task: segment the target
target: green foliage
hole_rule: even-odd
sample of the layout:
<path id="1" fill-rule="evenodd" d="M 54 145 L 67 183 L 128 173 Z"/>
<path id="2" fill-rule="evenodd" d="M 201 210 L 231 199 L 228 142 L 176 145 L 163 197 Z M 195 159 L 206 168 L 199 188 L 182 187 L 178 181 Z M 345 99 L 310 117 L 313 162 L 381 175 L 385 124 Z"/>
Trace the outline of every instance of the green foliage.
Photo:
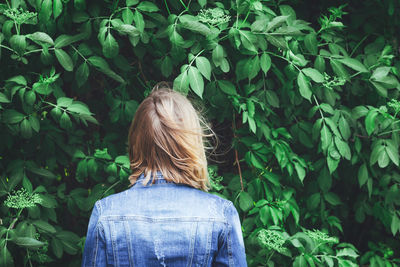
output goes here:
<path id="1" fill-rule="evenodd" d="M 400 68 L 397 36 L 400 6 L 396 1 L 355 1 L 336 7 L 326 2 L 224 0 L 104 1 L 19 0 L 0 3 L 0 59 L 2 63 L 0 94 L 0 196 L 2 200 L 0 234 L 0 266 L 79 265 L 89 214 L 96 200 L 127 188 L 130 164 L 126 152 L 127 130 L 138 106 L 158 81 L 169 80 L 175 89 L 201 103 L 208 118 L 223 141 L 220 150 L 210 157 L 219 163 L 209 167 L 212 193 L 233 201 L 240 213 L 249 266 L 400 266 L 398 237 L 400 233 L 399 112 Z"/>

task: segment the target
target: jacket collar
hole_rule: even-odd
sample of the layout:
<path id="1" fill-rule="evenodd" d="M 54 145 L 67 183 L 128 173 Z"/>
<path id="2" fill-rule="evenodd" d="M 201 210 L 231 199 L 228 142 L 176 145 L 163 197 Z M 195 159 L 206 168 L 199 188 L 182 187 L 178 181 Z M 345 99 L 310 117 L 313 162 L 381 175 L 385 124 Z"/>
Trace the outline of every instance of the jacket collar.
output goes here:
<path id="1" fill-rule="evenodd" d="M 159 184 L 174 183 L 166 180 L 163 175 L 160 171 L 157 171 L 155 175 L 152 174 L 150 179 L 147 184 L 143 184 L 144 181 L 146 177 L 145 176 L 143 172 L 138 178 L 135 184 L 148 185 L 155 184 Z"/>

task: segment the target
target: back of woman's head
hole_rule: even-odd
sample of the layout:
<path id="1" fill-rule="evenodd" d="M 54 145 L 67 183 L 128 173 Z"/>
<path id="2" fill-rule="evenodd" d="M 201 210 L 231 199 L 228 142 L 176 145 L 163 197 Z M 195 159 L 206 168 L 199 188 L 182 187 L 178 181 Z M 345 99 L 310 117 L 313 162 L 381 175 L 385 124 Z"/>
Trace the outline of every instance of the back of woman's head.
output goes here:
<path id="1" fill-rule="evenodd" d="M 155 177 L 157 170 L 161 172 L 166 180 L 176 183 L 185 184 L 204 190 L 208 189 L 209 184 L 206 159 L 203 141 L 204 133 L 201 123 L 201 119 L 191 103 L 186 97 L 170 89 L 166 85 L 155 87 L 150 95 L 141 103 L 136 112 L 129 130 L 128 142 L 129 148 L 129 154 L 132 173 L 129 179 L 133 185 L 143 172 L 145 176 L 144 184 L 150 180 L 151 176 Z"/>

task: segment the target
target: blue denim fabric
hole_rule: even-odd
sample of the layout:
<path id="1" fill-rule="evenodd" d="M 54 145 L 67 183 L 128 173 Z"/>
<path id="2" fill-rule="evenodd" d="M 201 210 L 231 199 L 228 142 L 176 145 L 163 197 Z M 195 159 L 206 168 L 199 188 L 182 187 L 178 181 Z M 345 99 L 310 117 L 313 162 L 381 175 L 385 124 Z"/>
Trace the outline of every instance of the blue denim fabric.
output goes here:
<path id="1" fill-rule="evenodd" d="M 155 183 L 147 186 L 143 185 L 143 174 L 138 180 L 136 184 L 127 190 L 107 197 L 96 202 L 90 218 L 84 252 L 82 266 L 166 266 L 170 267 L 209 266 L 247 266 L 244 245 L 238 213 L 232 203 L 219 197 L 188 186 L 167 182 L 159 172 L 155 179 Z"/>

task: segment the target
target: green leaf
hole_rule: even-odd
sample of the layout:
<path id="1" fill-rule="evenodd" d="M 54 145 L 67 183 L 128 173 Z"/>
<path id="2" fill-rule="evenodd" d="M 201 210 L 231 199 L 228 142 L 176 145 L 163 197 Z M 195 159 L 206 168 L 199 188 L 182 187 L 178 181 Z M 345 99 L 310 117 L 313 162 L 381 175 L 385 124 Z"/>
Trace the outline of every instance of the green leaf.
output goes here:
<path id="1" fill-rule="evenodd" d="M 19 246 L 33 249 L 41 247 L 46 244 L 33 238 L 27 237 L 16 237 L 16 238 L 12 240 L 15 244 Z"/>
<path id="2" fill-rule="evenodd" d="M 161 67 L 161 71 L 163 75 L 163 76 L 168 77 L 172 74 L 173 68 L 172 62 L 170 57 L 168 56 L 164 56 L 166 57 L 162 60 Z"/>
<path id="3" fill-rule="evenodd" d="M 305 36 L 304 41 L 306 47 L 309 52 L 314 55 L 317 55 L 318 51 L 318 44 L 317 40 L 316 35 L 315 33 L 310 33 Z"/>
<path id="4" fill-rule="evenodd" d="M 142 10 L 140 11 L 151 12 L 155 12 L 159 10 L 159 9 L 154 3 L 147 1 L 141 1 L 139 5 L 138 4 L 137 9 Z"/>
<path id="5" fill-rule="evenodd" d="M 352 58 L 344 58 L 342 59 L 338 59 L 338 61 L 351 68 L 359 72 L 368 72 L 368 70 L 359 60 Z"/>
<path id="6" fill-rule="evenodd" d="M 182 27 L 183 27 L 190 30 L 190 31 L 197 32 L 205 36 L 207 36 L 211 34 L 211 30 L 204 24 L 198 21 L 197 17 L 190 15 L 186 14 L 179 17 Z"/>
<path id="7" fill-rule="evenodd" d="M 212 54 L 212 58 L 213 62 L 217 67 L 221 65 L 222 60 L 224 57 L 224 51 L 222 46 L 218 44 L 213 50 Z"/>
<path id="8" fill-rule="evenodd" d="M 64 50 L 60 49 L 55 49 L 55 54 L 57 59 L 63 68 L 67 71 L 72 71 L 73 69 L 73 63 L 71 58 Z"/>
<path id="9" fill-rule="evenodd" d="M 196 62 L 196 66 L 202 75 L 208 80 L 210 80 L 211 76 L 211 65 L 208 59 L 204 57 L 197 57 L 195 61 Z"/>
<path id="10" fill-rule="evenodd" d="M 129 35 L 131 37 L 135 37 L 140 35 L 140 31 L 135 27 L 131 25 L 127 24 L 122 24 L 117 27 L 114 28 L 119 31 L 121 33 Z M 117 50 L 112 52 L 118 54 L 119 48 L 119 46 L 115 39 L 111 36 L 113 40 L 112 42 L 114 46 L 111 49 Z M 106 41 L 107 42 L 107 38 L 103 44 L 103 50 L 105 46 Z M 104 54 L 104 49 L 103 52 Z"/>
<path id="11" fill-rule="evenodd" d="M 132 24 L 132 23 L 134 19 L 134 15 L 132 11 L 128 8 L 124 8 L 126 9 L 123 9 L 122 14 L 122 18 L 124 23 L 128 24 Z"/>
<path id="12" fill-rule="evenodd" d="M 46 43 L 52 45 L 54 45 L 54 41 L 53 40 L 47 33 L 41 32 L 37 32 L 27 35 L 28 38 L 34 41 L 41 43 Z"/>
<path id="13" fill-rule="evenodd" d="M 351 153 L 349 145 L 340 138 L 337 136 L 335 136 L 335 141 L 336 147 L 337 147 L 340 154 L 342 156 L 348 160 L 352 159 L 351 158 Z"/>
<path id="14" fill-rule="evenodd" d="M 81 115 L 92 115 L 94 114 L 90 112 L 87 106 L 83 103 L 82 102 L 78 103 L 78 101 L 75 101 L 74 103 L 69 106 L 68 107 L 67 109 L 68 111 L 77 113 Z"/>
<path id="15" fill-rule="evenodd" d="M 69 116 L 66 112 L 63 112 L 60 119 L 60 124 L 61 128 L 67 129 L 71 129 L 72 128 L 72 124 L 71 120 Z"/>
<path id="16" fill-rule="evenodd" d="M 85 60 L 85 62 L 84 62 L 80 65 L 76 71 L 75 75 L 75 79 L 78 85 L 78 87 L 80 87 L 84 84 L 85 84 L 89 76 L 89 69 L 88 65 Z"/>
<path id="17" fill-rule="evenodd" d="M 311 102 L 312 91 L 311 91 L 309 82 L 301 71 L 300 71 L 297 77 L 297 83 L 299 87 L 299 91 L 302 97 L 310 101 Z"/>
<path id="18" fill-rule="evenodd" d="M 189 83 L 192 90 L 201 98 L 204 90 L 204 82 L 199 70 L 196 67 L 190 66 L 188 71 Z"/>
<path id="19" fill-rule="evenodd" d="M 324 199 L 329 203 L 334 206 L 338 205 L 342 203 L 339 197 L 339 196 L 334 193 L 330 192 L 329 192 L 325 194 L 324 195 Z"/>
<path id="20" fill-rule="evenodd" d="M 28 139 L 32 137 L 32 129 L 30 124 L 28 120 L 28 119 L 25 118 L 21 123 L 20 125 L 21 133 L 22 137 Z"/>
<path id="21" fill-rule="evenodd" d="M 52 237 L 51 243 L 51 247 L 54 254 L 57 258 L 61 258 L 63 254 L 63 247 L 61 241 L 57 240 L 59 239 L 53 238 Z"/>
<path id="22" fill-rule="evenodd" d="M 52 8 L 53 0 L 43 0 L 41 4 L 41 7 L 38 16 L 39 20 L 43 23 L 45 23 L 50 20 L 51 15 L 53 11 L 53 6 Z"/>
<path id="23" fill-rule="evenodd" d="M 349 80 L 350 75 L 349 74 L 347 70 L 344 67 L 338 60 L 330 58 L 330 64 L 335 74 L 341 78 L 347 80 Z"/>
<path id="24" fill-rule="evenodd" d="M 367 167 L 365 163 L 361 165 L 358 171 L 358 179 L 360 187 L 362 187 L 367 181 L 369 176 L 368 173 Z"/>
<path id="25" fill-rule="evenodd" d="M 312 210 L 316 209 L 319 205 L 321 201 L 321 197 L 320 193 L 316 193 L 312 194 L 309 198 L 308 196 L 307 203 L 307 207 Z"/>
<path id="26" fill-rule="evenodd" d="M 372 111 L 369 111 L 365 119 L 365 124 L 366 130 L 369 136 L 370 135 L 373 133 L 373 132 L 375 128 L 375 120 L 378 114 L 379 113 L 375 110 L 370 110 Z"/>
<path id="27" fill-rule="evenodd" d="M 268 32 L 277 27 L 278 27 L 287 21 L 289 16 L 278 16 L 274 18 L 268 23 L 266 30 L 266 32 Z"/>
<path id="28" fill-rule="evenodd" d="M 332 136 L 331 132 L 328 127 L 324 124 L 321 129 L 321 147 L 324 152 L 328 148 L 332 141 Z"/>
<path id="29" fill-rule="evenodd" d="M 126 6 L 129 7 L 135 5 L 139 3 L 139 0 L 126 0 Z"/>
<path id="30" fill-rule="evenodd" d="M 250 195 L 250 194 L 244 191 L 242 191 L 239 196 L 239 206 L 243 211 L 247 211 L 254 207 L 253 200 L 253 199 Z"/>
<path id="31" fill-rule="evenodd" d="M 10 103 L 11 102 L 6 95 L 0 92 L 0 103 Z"/>
<path id="32" fill-rule="evenodd" d="M 348 140 L 350 138 L 351 134 L 350 128 L 346 119 L 342 116 L 341 116 L 339 120 L 339 129 L 341 134 L 343 138 L 343 139 Z"/>
<path id="33" fill-rule="evenodd" d="M 249 31 L 239 30 L 240 37 L 243 47 L 250 51 L 257 53 L 257 49 L 254 44 L 257 43 L 257 39 L 256 35 Z"/>
<path id="34" fill-rule="evenodd" d="M 13 35 L 9 40 L 10 45 L 17 53 L 21 55 L 22 54 L 25 52 L 27 46 L 26 37 L 23 35 Z"/>
<path id="35" fill-rule="evenodd" d="M 62 107 L 68 107 L 73 103 L 73 99 L 71 98 L 65 97 L 61 97 L 57 99 L 57 106 Z"/>
<path id="36" fill-rule="evenodd" d="M 378 146 L 374 146 L 370 155 L 370 164 L 371 166 L 377 162 L 379 157 L 382 152 L 384 152 L 385 148 L 385 146 L 381 145 L 376 145 Z"/>
<path id="37" fill-rule="evenodd" d="M 226 94 L 231 95 L 237 95 L 236 89 L 234 85 L 229 81 L 223 80 L 219 80 L 218 83 L 219 88 Z"/>
<path id="38" fill-rule="evenodd" d="M 32 90 L 28 91 L 24 94 L 24 101 L 26 105 L 31 106 L 35 103 L 36 99 L 36 93 Z M 1 99 L 0 101 L 1 103 Z"/>
<path id="39" fill-rule="evenodd" d="M 387 154 L 392 161 L 396 166 L 399 166 L 399 151 L 398 146 L 396 146 L 392 140 L 386 140 L 386 145 L 385 149 Z"/>
<path id="40" fill-rule="evenodd" d="M 57 48 L 61 48 L 69 45 L 73 43 L 83 39 L 86 36 L 82 34 L 72 35 L 74 36 L 63 34 L 56 38 L 56 39 L 54 42 L 54 47 Z"/>
<path id="41" fill-rule="evenodd" d="M 121 83 L 123 83 L 125 82 L 123 78 L 110 69 L 110 68 L 107 62 L 102 58 L 98 56 L 93 56 L 89 58 L 88 57 L 88 61 L 100 71 L 102 72 L 113 79 Z"/>
<path id="42" fill-rule="evenodd" d="M 188 73 L 189 72 L 185 71 L 180 74 L 180 75 L 176 77 L 173 84 L 173 88 L 174 90 L 182 93 L 185 95 L 188 93 L 189 87 L 189 80 Z"/>
<path id="43" fill-rule="evenodd" d="M 317 70 L 312 68 L 306 68 L 302 69 L 302 72 L 314 81 L 314 82 L 319 83 L 323 83 L 325 79 L 324 80 L 324 76 Z"/>
<path id="44" fill-rule="evenodd" d="M 62 13 L 63 8 L 63 4 L 61 0 L 53 0 L 53 15 L 55 19 Z"/>
<path id="45" fill-rule="evenodd" d="M 117 42 L 110 32 L 109 34 L 107 34 L 106 38 L 103 44 L 102 45 L 102 49 L 103 55 L 107 58 L 113 58 L 117 56 L 119 52 L 119 46 Z"/>
<path id="46" fill-rule="evenodd" d="M 58 177 L 50 171 L 46 169 L 40 168 L 29 168 L 29 171 L 33 173 L 49 179 L 55 179 Z"/>
<path id="47" fill-rule="evenodd" d="M 270 56 L 268 55 L 269 54 L 263 53 L 260 58 L 260 64 L 262 71 L 266 74 L 270 68 L 272 63 L 271 60 Z"/>
<path id="48" fill-rule="evenodd" d="M 378 157 L 378 165 L 380 168 L 384 168 L 388 166 L 389 162 L 389 157 L 386 150 L 384 149 L 383 148 Z"/>
<path id="49" fill-rule="evenodd" d="M 46 232 L 52 234 L 56 233 L 56 229 L 50 224 L 49 223 L 42 220 L 37 220 L 32 222 L 32 224 L 36 226 L 36 227 L 44 232 Z"/>
<path id="50" fill-rule="evenodd" d="M 394 237 L 396 235 L 397 231 L 400 231 L 400 220 L 398 216 L 397 216 L 395 212 L 392 217 L 391 226 L 391 231 Z"/>
<path id="51" fill-rule="evenodd" d="M 135 25 L 139 32 L 144 32 L 145 24 L 145 22 L 142 14 L 137 10 L 135 10 L 135 13 L 133 15 L 133 19 L 135 23 Z M 129 22 L 128 24 L 130 24 Z"/>
<path id="52" fill-rule="evenodd" d="M 8 267 L 9 265 L 10 267 L 14 266 L 14 263 L 13 258 L 7 247 L 8 246 L 1 246 L 0 249 L 0 266 Z"/>
<path id="53" fill-rule="evenodd" d="M 35 132 L 39 132 L 40 128 L 40 124 L 38 119 L 35 117 L 31 115 L 28 120 L 29 120 L 30 124 L 32 128 Z"/>
<path id="54" fill-rule="evenodd" d="M 26 81 L 25 77 L 21 76 L 23 75 L 18 75 L 6 80 L 6 82 L 13 82 L 20 85 L 25 86 L 27 85 L 27 81 Z"/>
<path id="55" fill-rule="evenodd" d="M 15 110 L 11 109 L 9 110 L 5 110 L 2 116 L 3 119 L 5 123 L 12 124 L 18 123 L 22 121 L 24 119 L 25 115 Z"/>

